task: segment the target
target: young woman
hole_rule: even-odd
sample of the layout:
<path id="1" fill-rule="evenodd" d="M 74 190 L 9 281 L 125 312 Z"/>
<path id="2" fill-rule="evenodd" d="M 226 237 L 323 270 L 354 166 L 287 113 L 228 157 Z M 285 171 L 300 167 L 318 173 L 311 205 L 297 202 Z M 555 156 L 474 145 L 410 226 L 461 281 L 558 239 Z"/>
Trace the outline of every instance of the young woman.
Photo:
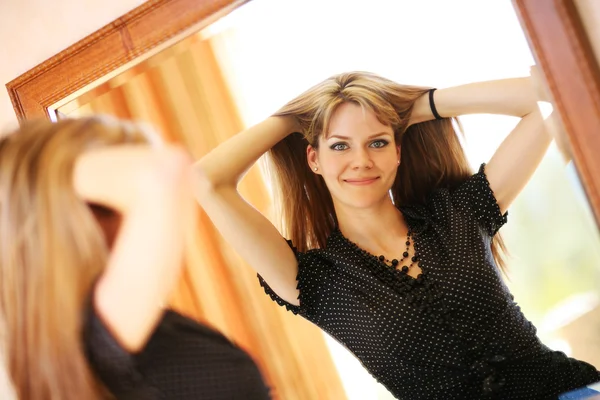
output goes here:
<path id="1" fill-rule="evenodd" d="M 46 121 L 26 123 L 15 132 L 0 139 L 0 322 L 3 353 L 6 357 L 7 369 L 19 400 L 78 399 L 268 399 L 269 395 L 258 369 L 249 356 L 217 332 L 163 307 L 177 279 L 182 262 L 185 221 L 193 217 L 194 201 L 189 188 L 189 158 L 179 147 L 150 143 L 145 133 L 135 125 L 99 118 L 60 121 L 55 124 Z"/>
<path id="2" fill-rule="evenodd" d="M 195 165 L 197 198 L 227 240 L 256 270 L 267 293 L 279 304 L 317 324 L 353 352 L 371 374 L 399 399 L 481 399 L 487 396 L 504 399 L 555 399 L 558 394 L 600 379 L 595 367 L 546 348 L 536 336 L 536 330 L 518 308 L 501 277 L 498 230 L 506 221 L 508 207 L 535 171 L 551 141 L 542 128 L 530 77 L 467 84 L 439 90 L 401 85 L 370 73 L 352 72 L 330 77 L 284 106 L 278 113 L 220 145 Z M 517 116 L 522 119 L 488 162 L 472 175 L 451 118 L 474 112 Z M 271 223 L 242 199 L 235 188 L 245 171 L 266 152 L 270 152 L 282 219 L 282 234 L 291 240 L 286 241 Z"/>

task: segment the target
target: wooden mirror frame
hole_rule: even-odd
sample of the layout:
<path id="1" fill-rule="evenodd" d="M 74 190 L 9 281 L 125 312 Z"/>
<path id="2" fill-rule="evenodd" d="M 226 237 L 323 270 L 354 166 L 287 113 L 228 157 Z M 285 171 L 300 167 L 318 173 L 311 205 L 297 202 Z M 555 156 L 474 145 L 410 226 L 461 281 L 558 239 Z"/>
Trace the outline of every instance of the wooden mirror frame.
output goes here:
<path id="1" fill-rule="evenodd" d="M 580 179 L 595 217 L 597 226 L 600 226 L 600 70 L 588 36 L 574 0 L 513 0 L 513 4 L 523 27 L 536 61 L 542 72 L 553 102 L 554 110 L 557 111 L 563 126 L 561 131 L 565 134 Z"/>
<path id="2" fill-rule="evenodd" d="M 56 121 L 56 111 L 58 107 L 88 90 L 108 80 L 136 64 L 146 59 L 222 17 L 249 0 L 150 0 L 112 22 L 51 58 L 10 82 L 6 86 L 19 121 L 42 116 Z"/>
<path id="3" fill-rule="evenodd" d="M 225 15 L 249 0 L 150 0 L 7 84 L 7 88 L 19 120 L 35 117 L 45 117 L 55 120 L 58 107 L 94 86 L 102 83 L 128 68 L 141 58 L 145 59 Z M 571 148 L 573 158 L 598 226 L 600 226 L 600 114 L 600 77 L 598 65 L 584 27 L 573 0 L 512 0 L 535 58 L 542 71 Z"/>

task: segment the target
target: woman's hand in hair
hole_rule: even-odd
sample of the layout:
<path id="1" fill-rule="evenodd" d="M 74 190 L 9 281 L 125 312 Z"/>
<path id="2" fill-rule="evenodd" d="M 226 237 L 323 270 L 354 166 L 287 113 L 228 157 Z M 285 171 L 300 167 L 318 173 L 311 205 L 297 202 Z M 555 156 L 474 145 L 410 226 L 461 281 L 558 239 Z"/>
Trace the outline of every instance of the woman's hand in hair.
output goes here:
<path id="1" fill-rule="evenodd" d="M 290 127 L 290 133 L 294 133 L 296 132 L 300 133 L 304 133 L 304 129 L 297 116 L 289 115 L 291 116 L 281 117 L 285 119 L 286 119 L 288 124 Z"/>
<path id="2" fill-rule="evenodd" d="M 530 67 L 530 75 L 535 92 L 536 97 L 538 102 L 539 101 L 551 102 L 551 98 L 542 73 L 539 68 L 535 65 Z"/>
<path id="3" fill-rule="evenodd" d="M 103 205 L 121 212 L 126 212 L 145 198 L 166 190 L 171 190 L 182 185 L 182 180 L 188 176 L 191 159 L 181 147 L 169 145 L 158 148 L 147 145 L 120 145 L 91 150 L 81 155 L 76 161 L 74 171 L 74 187 L 76 191 L 86 202 Z"/>
<path id="4" fill-rule="evenodd" d="M 118 210 L 122 216 L 121 224 L 105 270 L 99 279 L 93 296 L 96 312 L 120 344 L 127 350 L 133 353 L 142 349 L 162 316 L 163 306 L 168 300 L 179 276 L 183 261 L 185 233 L 194 219 L 195 204 L 189 182 L 191 160 L 180 147 L 168 146 L 157 149 L 148 146 L 123 145 L 88 151 L 77 160 L 74 175 L 74 184 L 77 191 L 87 202 L 101 204 Z"/>
<path id="5" fill-rule="evenodd" d="M 551 96 L 541 70 L 535 65 L 530 68 L 530 74 L 535 90 L 540 110 L 544 119 L 544 126 L 546 131 L 555 142 L 565 162 L 568 162 L 572 160 L 572 150 L 562 124 L 559 116 L 554 112 L 550 113 L 546 110 L 552 110 L 552 103 Z"/>

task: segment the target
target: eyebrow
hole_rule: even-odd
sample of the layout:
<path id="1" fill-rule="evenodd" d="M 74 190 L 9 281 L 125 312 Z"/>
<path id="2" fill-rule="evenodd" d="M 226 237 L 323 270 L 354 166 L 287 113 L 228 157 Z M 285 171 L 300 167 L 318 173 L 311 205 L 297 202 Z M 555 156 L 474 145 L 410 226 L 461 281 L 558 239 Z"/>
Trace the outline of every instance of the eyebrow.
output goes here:
<path id="1" fill-rule="evenodd" d="M 336 134 L 334 135 L 333 135 L 326 137 L 326 141 L 327 140 L 334 138 L 345 140 L 349 140 L 353 139 L 350 137 Z M 368 137 L 368 139 L 372 139 L 378 137 L 386 135 L 390 136 L 393 134 L 383 131 L 385 132 L 381 132 L 373 134 Z"/>

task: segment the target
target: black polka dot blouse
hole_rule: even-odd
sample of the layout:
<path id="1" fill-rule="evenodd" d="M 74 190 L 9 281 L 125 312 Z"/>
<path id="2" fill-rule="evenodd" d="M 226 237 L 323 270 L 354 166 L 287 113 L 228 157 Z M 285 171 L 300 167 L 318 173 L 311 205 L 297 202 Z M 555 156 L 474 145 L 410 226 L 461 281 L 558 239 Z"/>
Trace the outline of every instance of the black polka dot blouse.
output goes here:
<path id="1" fill-rule="evenodd" d="M 536 336 L 536 329 L 525 317 L 504 283 L 491 254 L 491 239 L 506 221 L 506 214 L 502 215 L 484 172 L 483 164 L 479 171 L 453 191 L 443 189 L 436 191 L 424 205 L 399 207 L 412 232 L 422 274 L 417 280 L 354 245 L 337 230 L 330 235 L 326 248 L 311 250 L 305 253 L 295 252 L 299 263 L 298 284 L 300 306 L 294 306 L 281 299 L 259 275 L 259 281 L 269 296 L 280 305 L 314 323 L 342 344 L 358 358 L 367 370 L 397 398 L 409 400 L 496 399 L 556 399 L 559 394 L 600 380 L 599 372 L 591 365 L 568 357 L 543 345 Z"/>
<path id="2" fill-rule="evenodd" d="M 143 349 L 136 353 L 129 353 L 117 340 L 90 303 L 86 311 L 84 328 L 82 333 L 85 352 L 91 367 L 97 376 L 117 400 L 271 400 L 270 390 L 266 385 L 260 371 L 252 358 L 246 352 L 230 341 L 221 333 L 204 324 L 199 323 L 172 310 L 166 311 Z"/>

